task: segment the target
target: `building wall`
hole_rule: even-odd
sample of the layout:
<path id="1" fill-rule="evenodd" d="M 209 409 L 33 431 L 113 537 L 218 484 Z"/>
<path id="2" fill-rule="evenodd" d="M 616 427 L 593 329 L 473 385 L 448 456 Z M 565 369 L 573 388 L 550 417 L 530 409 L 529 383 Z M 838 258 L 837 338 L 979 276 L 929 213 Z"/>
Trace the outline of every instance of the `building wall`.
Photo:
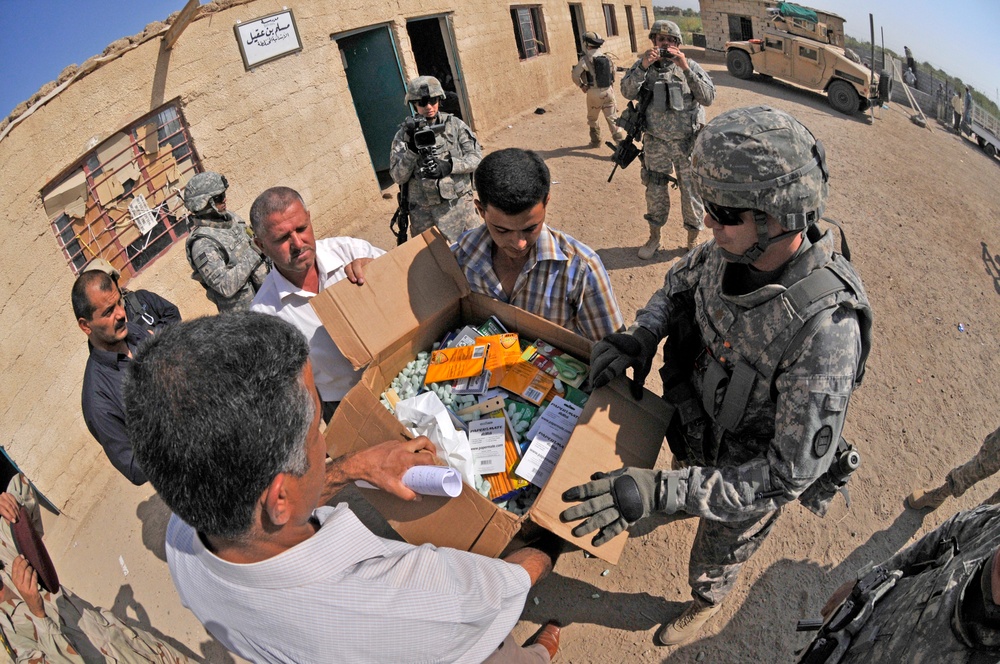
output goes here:
<path id="1" fill-rule="evenodd" d="M 765 19 L 767 15 L 766 11 L 767 7 L 776 7 L 779 2 L 764 0 L 700 0 L 700 9 L 703 27 L 706 38 L 706 48 L 710 50 L 725 51 L 725 42 L 730 41 L 728 16 L 733 15 L 750 17 L 754 36 L 759 38 L 767 24 Z M 819 21 L 825 23 L 837 36 L 833 39 L 836 45 L 843 46 L 843 18 L 812 7 L 806 7 L 817 12 Z"/>
<path id="2" fill-rule="evenodd" d="M 310 205 L 318 236 L 334 235 L 348 227 L 352 219 L 381 196 L 350 96 L 339 48 L 330 35 L 388 22 L 395 38 L 406 77 L 417 74 L 406 30 L 406 19 L 453 13 L 455 35 L 477 132 L 490 132 L 568 88 L 576 53 L 567 3 L 542 1 L 549 53 L 523 62 L 518 59 L 508 5 L 479 0 L 450 3 L 439 0 L 302 0 L 292 6 L 303 46 L 303 51 L 245 71 L 233 32 L 233 24 L 279 11 L 281 4 L 268 0 L 230 3 L 203 8 L 171 51 L 163 50 L 158 37 L 137 46 L 77 80 L 10 130 L 0 142 L 0 204 L 6 215 L 0 246 L 0 352 L 4 379 L 0 385 L 0 443 L 57 505 L 86 509 L 72 500 L 82 486 L 111 467 L 89 434 L 80 413 L 80 385 L 87 357 L 85 340 L 72 315 L 69 296 L 74 277 L 58 245 L 41 202 L 40 190 L 75 164 L 94 145 L 165 102 L 176 100 L 189 126 L 192 142 L 204 167 L 228 175 L 230 207 L 246 217 L 255 194 L 276 183 L 299 188 Z M 146 268 L 128 285 L 152 290 L 177 303 L 185 317 L 215 313 L 200 286 L 191 280 L 182 245 L 177 244 Z M 607 45 L 629 65 L 632 58 L 623 2 L 616 5 L 621 34 Z M 584 0 L 586 28 L 605 32 L 600 2 Z M 638 44 L 645 43 L 638 3 L 633 2 Z"/>

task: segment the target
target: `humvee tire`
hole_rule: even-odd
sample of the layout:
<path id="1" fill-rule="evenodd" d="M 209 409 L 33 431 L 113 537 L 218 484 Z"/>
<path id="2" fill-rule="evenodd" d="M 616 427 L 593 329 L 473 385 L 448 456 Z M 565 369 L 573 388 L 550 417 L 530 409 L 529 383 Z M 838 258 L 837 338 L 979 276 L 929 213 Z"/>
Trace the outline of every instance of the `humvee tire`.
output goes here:
<path id="1" fill-rule="evenodd" d="M 733 49 L 728 52 L 726 60 L 727 68 L 730 74 L 739 79 L 749 79 L 753 72 L 753 65 L 750 56 L 744 51 L 737 49 Z"/>
<path id="2" fill-rule="evenodd" d="M 997 150 L 996 146 L 991 143 L 987 143 L 984 150 L 987 155 L 992 158 L 997 155 Z"/>
<path id="3" fill-rule="evenodd" d="M 842 113 L 850 115 L 854 114 L 859 108 L 860 99 L 855 89 L 848 82 L 841 80 L 833 80 L 828 87 L 828 102 L 834 109 Z"/>

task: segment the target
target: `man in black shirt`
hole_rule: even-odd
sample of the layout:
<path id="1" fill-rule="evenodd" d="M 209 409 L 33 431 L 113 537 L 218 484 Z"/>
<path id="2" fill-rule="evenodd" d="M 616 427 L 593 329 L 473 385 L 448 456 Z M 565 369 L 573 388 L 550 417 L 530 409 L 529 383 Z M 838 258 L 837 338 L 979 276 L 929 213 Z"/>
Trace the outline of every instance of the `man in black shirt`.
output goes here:
<path id="1" fill-rule="evenodd" d="M 152 334 L 157 332 L 166 325 L 181 321 L 181 316 L 179 310 L 174 304 L 157 294 L 150 291 L 140 289 L 134 291 L 124 288 L 119 284 L 120 272 L 106 260 L 102 258 L 95 258 L 84 267 L 84 272 L 99 270 L 109 275 L 118 287 L 124 302 L 124 307 L 128 321 L 139 325 Z"/>
<path id="2" fill-rule="evenodd" d="M 72 304 L 79 327 L 87 335 L 90 354 L 85 371 L 82 389 L 82 409 L 88 429 L 101 445 L 112 464 L 133 484 L 142 485 L 148 480 L 133 458 L 132 448 L 126 431 L 122 385 L 124 371 L 140 342 L 153 333 L 155 329 L 175 316 L 178 321 L 181 317 L 174 306 L 162 298 L 150 301 L 158 305 L 160 300 L 168 306 L 167 313 L 150 308 L 149 320 L 144 319 L 142 324 L 130 322 L 125 312 L 125 300 L 110 272 L 99 267 L 82 272 L 72 288 Z"/>

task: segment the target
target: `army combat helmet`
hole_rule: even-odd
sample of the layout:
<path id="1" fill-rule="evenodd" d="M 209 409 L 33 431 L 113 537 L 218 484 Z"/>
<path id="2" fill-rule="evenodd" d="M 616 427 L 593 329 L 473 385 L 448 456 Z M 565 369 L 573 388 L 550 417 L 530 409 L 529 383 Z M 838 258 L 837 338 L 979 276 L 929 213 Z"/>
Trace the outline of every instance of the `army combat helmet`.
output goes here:
<path id="1" fill-rule="evenodd" d="M 821 218 L 828 192 L 829 173 L 822 143 L 803 125 L 788 113 L 765 106 L 733 109 L 715 118 L 704 127 L 696 139 L 691 157 L 695 188 L 704 202 L 720 206 L 754 211 L 758 242 L 740 256 L 722 250 L 728 261 L 754 263 L 771 243 L 804 230 Z M 767 215 L 774 217 L 787 232 L 772 238 L 768 238 Z"/>
<path id="2" fill-rule="evenodd" d="M 683 40 L 680 28 L 675 22 L 667 20 L 655 20 L 650 29 L 649 38 L 651 41 L 656 35 L 661 34 L 675 37 L 679 42 L 683 43 Z"/>
<path id="3" fill-rule="evenodd" d="M 228 182 L 225 176 L 211 171 L 207 171 L 194 175 L 185 187 L 183 197 L 185 206 L 193 215 L 200 216 L 212 211 L 216 214 L 221 214 L 215 206 L 214 198 L 225 193 L 228 188 Z"/>
<path id="4" fill-rule="evenodd" d="M 430 76 L 418 76 L 410 81 L 407 85 L 405 100 L 408 102 L 415 102 L 424 98 L 437 98 L 441 100 L 445 99 L 445 93 L 440 82 L 436 77 Z"/>

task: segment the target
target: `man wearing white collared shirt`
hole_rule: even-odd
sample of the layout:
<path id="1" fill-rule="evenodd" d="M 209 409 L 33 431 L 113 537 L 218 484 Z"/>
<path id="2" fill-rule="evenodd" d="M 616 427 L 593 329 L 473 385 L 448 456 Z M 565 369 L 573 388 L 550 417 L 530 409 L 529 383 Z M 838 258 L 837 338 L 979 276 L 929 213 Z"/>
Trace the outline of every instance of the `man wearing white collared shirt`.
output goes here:
<path id="1" fill-rule="evenodd" d="M 324 289 L 345 278 L 356 284 L 363 283 L 363 266 L 386 252 L 363 240 L 347 237 L 337 237 L 316 241 L 311 223 L 311 217 L 299 193 L 289 187 L 272 187 L 261 194 L 254 202 L 250 214 L 256 244 L 273 261 L 275 269 L 270 272 L 252 302 L 251 310 L 277 316 L 290 323 L 302 332 L 308 341 L 316 385 L 323 405 L 323 420 L 328 423 L 340 401 L 359 379 L 362 372 L 356 371 L 335 345 L 308 301 Z"/>

